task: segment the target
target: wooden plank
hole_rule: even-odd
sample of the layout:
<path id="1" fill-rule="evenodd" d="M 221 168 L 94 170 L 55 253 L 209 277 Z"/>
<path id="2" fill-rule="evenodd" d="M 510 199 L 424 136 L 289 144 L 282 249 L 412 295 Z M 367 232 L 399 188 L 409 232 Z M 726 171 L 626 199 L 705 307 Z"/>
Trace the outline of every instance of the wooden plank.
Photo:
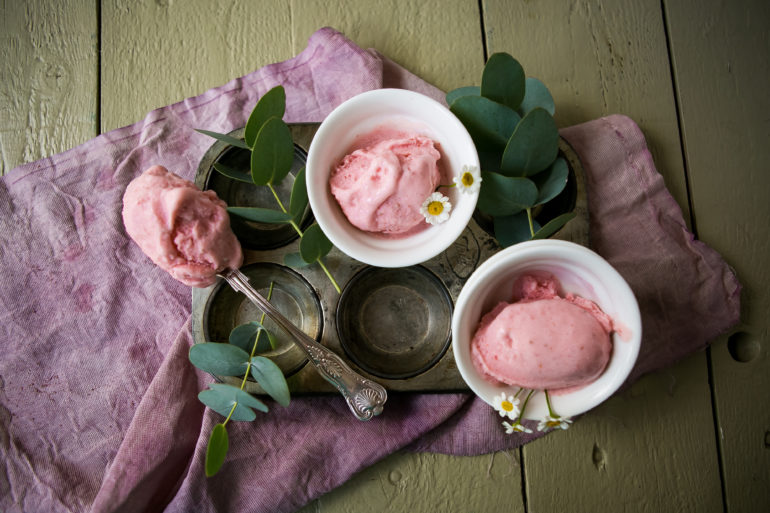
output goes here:
<path id="1" fill-rule="evenodd" d="M 767 93 L 770 80 L 770 37 L 770 6 L 762 0 L 724 3 L 689 1 L 665 2 L 670 36 L 672 59 L 678 93 L 685 153 L 690 179 L 694 217 L 699 237 L 719 251 L 734 268 L 744 287 L 742 294 L 742 324 L 731 338 L 725 337 L 712 347 L 713 383 L 720 440 L 727 508 L 731 512 L 767 511 L 770 506 L 770 394 L 770 358 L 768 351 L 770 324 L 770 271 L 770 240 L 767 236 L 767 221 L 770 216 L 770 175 L 766 172 L 770 157 L 770 98 Z"/>
<path id="2" fill-rule="evenodd" d="M 378 464 L 364 470 L 333 492 L 326 495 L 301 509 L 299 513 L 420 512 L 432 512 L 469 511 L 481 513 L 503 511 L 514 513 L 524 511 L 521 494 L 518 451 L 514 450 L 482 456 L 460 458 L 436 454 L 416 454 L 400 452 L 390 456 Z"/>
<path id="3" fill-rule="evenodd" d="M 646 378 L 586 416 L 567 432 L 554 434 L 523 448 L 527 503 L 532 511 L 617 511 L 628 509 L 711 511 L 721 510 L 721 493 L 705 354 L 698 354 L 672 369 Z M 507 51 L 519 59 L 528 75 L 538 77 L 548 85 L 555 97 L 557 124 L 566 126 L 614 113 L 624 113 L 637 121 L 645 134 L 657 166 L 677 201 L 686 211 L 687 195 L 662 12 L 659 2 L 613 2 L 598 0 L 573 2 L 568 6 L 556 0 L 513 4 L 500 0 L 486 0 L 482 5 L 489 52 Z"/>
<path id="4" fill-rule="evenodd" d="M 363 48 L 373 48 L 430 83 L 446 91 L 478 81 L 484 64 L 479 18 L 478 2 L 474 0 L 441 0 L 421 1 L 395 0 L 341 0 L 333 2 L 307 2 L 292 0 L 292 26 L 295 52 L 301 50 L 310 34 L 322 26 L 330 26 L 340 31 Z"/>
<path id="5" fill-rule="evenodd" d="M 722 512 L 722 499 L 712 421 L 705 355 L 701 353 L 672 368 L 644 378 L 578 420 L 568 431 L 551 434 L 524 447 L 523 465 L 526 477 L 526 497 L 531 511 L 570 511 L 575 512 L 614 511 Z"/>
<path id="6" fill-rule="evenodd" d="M 290 38 L 290 10 L 287 2 L 282 0 L 254 2 L 243 0 L 224 0 L 215 4 L 205 0 L 141 2 L 124 0 L 105 0 L 102 4 L 102 132 L 139 121 L 149 111 L 204 92 L 270 63 L 287 59 L 294 55 Z"/>
<path id="7" fill-rule="evenodd" d="M 19 165 L 58 153 L 83 142 L 96 135 L 97 77 L 97 19 L 91 0 L 70 0 L 52 3 L 44 0 L 29 0 L 25 2 L 1 2 L 0 7 L 0 153 L 0 175 Z"/>

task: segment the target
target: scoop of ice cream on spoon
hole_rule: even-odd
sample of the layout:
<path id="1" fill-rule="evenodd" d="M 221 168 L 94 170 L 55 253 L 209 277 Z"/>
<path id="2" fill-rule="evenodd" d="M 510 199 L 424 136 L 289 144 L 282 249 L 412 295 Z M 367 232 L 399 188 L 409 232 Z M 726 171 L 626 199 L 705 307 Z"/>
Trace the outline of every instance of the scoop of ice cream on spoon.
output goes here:
<path id="1" fill-rule="evenodd" d="M 170 172 L 162 166 L 152 166 L 129 184 L 123 198 L 123 220 L 127 233 L 153 262 L 181 282 L 194 287 L 206 287 L 215 283 L 218 276 L 225 279 L 231 287 L 242 293 L 270 317 L 295 341 L 321 375 L 342 393 L 350 409 L 359 420 L 368 420 L 381 413 L 387 398 L 386 390 L 379 384 L 357 374 L 338 355 L 310 337 L 288 320 L 250 285 L 246 276 L 238 270 L 243 262 L 243 253 L 239 242 L 230 227 L 226 203 L 217 197 L 215 191 L 201 191 L 192 183 Z"/>
<path id="2" fill-rule="evenodd" d="M 122 216 L 126 230 L 130 236 L 153 262 L 176 279 L 189 286 L 206 287 L 216 283 L 217 273 L 227 269 L 238 269 L 243 261 L 243 253 L 239 242 L 231 229 L 225 202 L 218 198 L 214 191 L 201 191 L 192 183 L 170 172 L 163 166 L 156 165 L 149 168 L 129 184 L 124 195 Z"/>

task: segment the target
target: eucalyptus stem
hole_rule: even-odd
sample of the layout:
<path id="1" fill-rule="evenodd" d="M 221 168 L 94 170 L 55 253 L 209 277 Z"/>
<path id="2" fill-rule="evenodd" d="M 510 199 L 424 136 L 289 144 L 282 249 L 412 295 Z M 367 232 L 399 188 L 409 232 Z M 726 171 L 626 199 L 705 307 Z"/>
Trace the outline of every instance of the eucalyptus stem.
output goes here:
<path id="1" fill-rule="evenodd" d="M 557 418 L 552 409 L 549 396 L 548 390 L 544 390 L 549 416 L 553 417 L 551 418 Z"/>
<path id="2" fill-rule="evenodd" d="M 534 392 L 535 391 L 530 389 L 530 390 L 525 399 L 516 422 L 520 424 L 528 403 L 530 399 Z"/>
<path id="3" fill-rule="evenodd" d="M 329 279 L 334 287 L 337 293 L 340 294 L 341 290 L 335 279 L 333 277 L 330 272 L 325 265 L 322 260 L 318 259 L 318 263 Z"/>
<path id="4" fill-rule="evenodd" d="M 274 188 L 272 183 L 268 183 L 267 185 L 272 193 L 275 199 L 283 213 L 288 213 L 282 202 L 279 197 L 276 190 Z M 291 223 L 295 228 L 301 237 L 302 233 L 293 221 Z"/>
<path id="5" fill-rule="evenodd" d="M 534 237 L 535 233 L 533 221 L 532 212 L 531 208 L 527 208 L 526 210 L 531 236 Z"/>
<path id="6" fill-rule="evenodd" d="M 228 415 L 223 423 L 222 422 L 223 426 L 226 426 L 231 417 L 238 405 L 238 402 L 235 402 L 231 408 L 231 409 Z"/>
<path id="7" fill-rule="evenodd" d="M 250 355 L 250 358 L 247 364 L 246 370 L 239 389 L 243 390 L 247 381 L 250 372 L 251 364 L 251 360 L 255 355 L 258 344 L 259 338 L 264 330 L 260 328 L 257 333 Z M 225 427 L 238 405 L 237 400 L 233 405 L 227 417 L 223 423 Z M 271 298 L 274 282 L 271 282 L 269 288 L 267 298 L 268 302 Z M 267 315 L 263 312 L 260 320 L 260 324 L 263 324 L 266 316 Z"/>
<path id="8" fill-rule="evenodd" d="M 321 259 L 316 260 L 320 266 L 331 282 L 335 289 L 338 294 L 342 292 L 338 284 L 331 274 L 330 272 Z M 288 212 L 279 197 L 276 191 L 271 183 L 267 184 L 275 199 L 283 213 L 288 213 Z M 302 231 L 295 221 L 293 219 L 289 221 L 290 224 L 301 238 L 304 235 Z"/>

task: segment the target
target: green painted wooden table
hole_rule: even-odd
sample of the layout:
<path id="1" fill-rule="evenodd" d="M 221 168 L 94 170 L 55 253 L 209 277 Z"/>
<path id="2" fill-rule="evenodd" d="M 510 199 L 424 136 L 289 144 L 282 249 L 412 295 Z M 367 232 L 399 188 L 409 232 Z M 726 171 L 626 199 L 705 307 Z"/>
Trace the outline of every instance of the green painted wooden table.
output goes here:
<path id="1" fill-rule="evenodd" d="M 475 0 L 357 0 L 342 1 L 262 0 L 60 0 L 7 0 L 0 3 L 0 137 L 1 171 L 68 149 L 103 132 L 135 122 L 152 109 L 193 96 L 271 62 L 288 59 L 303 49 L 310 34 L 323 25 L 334 26 L 362 47 L 373 47 L 443 90 L 478 82 L 486 55 L 504 50 L 519 58 L 528 74 L 544 80 L 556 99 L 558 126 L 566 126 L 618 112 L 634 118 L 644 131 L 657 166 L 696 235 L 724 255 L 743 283 L 742 324 L 705 351 L 644 379 L 585 416 L 568 431 L 553 434 L 517 450 L 466 458 L 401 452 L 360 473 L 342 487 L 306 506 L 305 512 L 404 511 L 703 511 L 770 512 L 770 420 L 769 289 L 770 149 L 770 6 L 763 0 L 724 3 L 708 0 L 541 0 L 537 1 Z"/>

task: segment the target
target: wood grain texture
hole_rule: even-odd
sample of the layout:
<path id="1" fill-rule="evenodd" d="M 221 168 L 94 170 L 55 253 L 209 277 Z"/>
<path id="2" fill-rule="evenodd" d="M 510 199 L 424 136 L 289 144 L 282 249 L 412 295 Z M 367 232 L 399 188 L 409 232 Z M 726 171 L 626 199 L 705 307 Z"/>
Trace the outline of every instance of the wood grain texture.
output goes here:
<path id="1" fill-rule="evenodd" d="M 415 1 L 393 0 L 340 0 L 332 2 L 308 2 L 300 0 L 291 0 L 294 52 L 303 48 L 306 40 L 314 31 L 323 26 L 330 26 L 340 31 L 363 48 L 373 48 L 444 91 L 479 81 L 484 62 L 479 17 L 479 9 L 477 0 L 431 0 Z"/>
<path id="2" fill-rule="evenodd" d="M 701 353 L 674 367 L 646 377 L 581 418 L 566 432 L 554 433 L 523 447 L 527 502 L 531 511 L 609 512 L 634 511 L 722 512 L 722 500 L 715 437 L 712 421 L 705 353 Z"/>
<path id="3" fill-rule="evenodd" d="M 290 39 L 290 12 L 287 2 L 276 0 L 254 2 L 246 0 L 230 0 L 214 2 L 199 0 L 174 1 L 170 0 L 103 0 L 102 5 L 102 132 L 137 122 L 149 111 L 199 94 L 271 63 L 287 59 L 294 55 Z"/>
<path id="4" fill-rule="evenodd" d="M 0 174 L 4 174 L 16 166 L 66 150 L 96 136 L 97 76 L 97 18 L 93 2 L 85 0 L 70 0 L 54 3 L 43 0 L 29 0 L 24 2 L 11 1 L 0 4 L 0 163 Z"/>
<path id="5" fill-rule="evenodd" d="M 436 454 L 416 454 L 405 452 L 395 453 L 376 465 L 365 469 L 335 491 L 324 496 L 302 509 L 300 513 L 327 513 L 434 512 L 517 513 L 525 511 L 521 494 L 518 451 L 514 450 L 476 457 L 459 458 Z"/>
<path id="6" fill-rule="evenodd" d="M 767 93 L 770 82 L 770 5 L 765 1 L 717 2 L 690 1 L 665 2 L 670 32 L 673 66 L 678 92 L 685 152 L 691 187 L 693 211 L 699 237 L 720 252 L 735 269 L 742 284 L 742 324 L 731 337 L 725 337 L 712 348 L 713 380 L 728 512 L 770 511 L 770 357 L 770 270 L 770 242 L 767 225 L 770 214 L 768 163 L 770 159 L 770 98 Z"/>
<path id="7" fill-rule="evenodd" d="M 523 448 L 528 504 L 532 511 L 680 511 L 718 511 L 721 507 L 721 493 L 705 354 L 700 354 L 661 374 L 646 377 L 627 392 L 591 412 L 567 432 L 554 434 Z M 687 216 L 687 192 L 662 9 L 659 2 L 551 1 L 512 4 L 501 0 L 486 0 L 483 4 L 489 54 L 505 50 L 518 58 L 529 76 L 537 76 L 549 86 L 555 99 L 557 124 L 567 126 L 614 113 L 623 113 L 636 120 L 643 130 L 659 171 Z"/>

